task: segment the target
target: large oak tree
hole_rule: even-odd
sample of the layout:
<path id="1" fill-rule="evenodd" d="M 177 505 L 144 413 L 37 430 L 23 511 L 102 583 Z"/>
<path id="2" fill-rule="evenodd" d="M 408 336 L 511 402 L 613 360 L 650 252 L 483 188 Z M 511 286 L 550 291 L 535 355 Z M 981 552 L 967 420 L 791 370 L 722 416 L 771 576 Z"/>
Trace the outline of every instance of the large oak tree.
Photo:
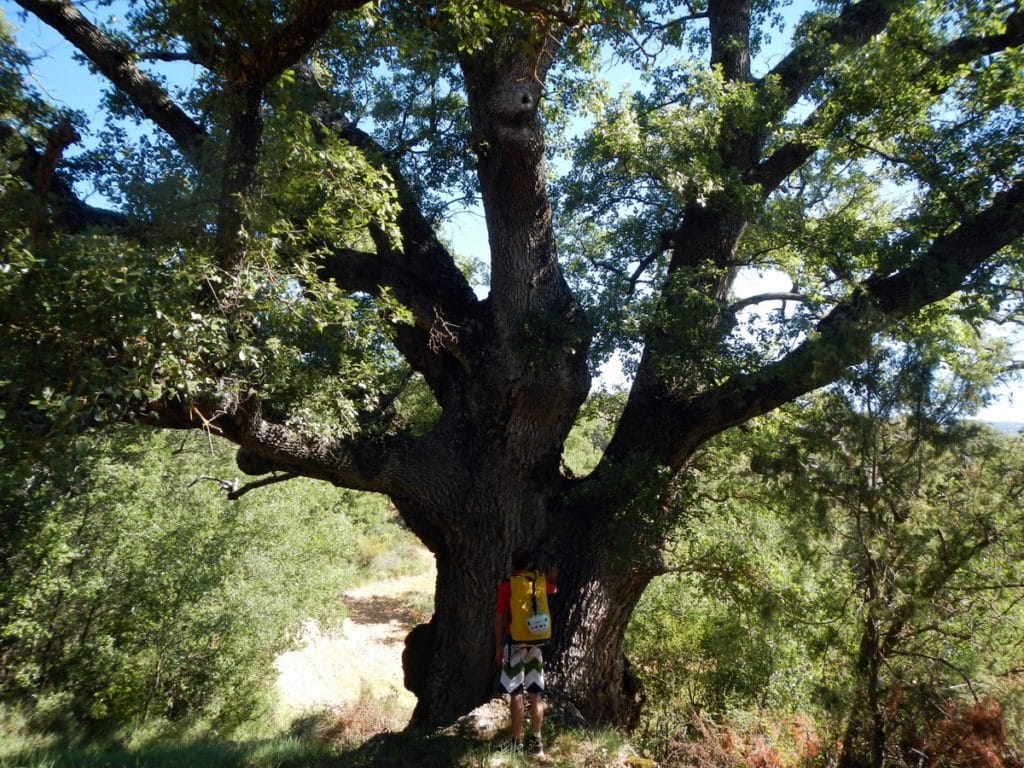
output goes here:
<path id="1" fill-rule="evenodd" d="M 495 589 L 514 547 L 538 546 L 561 568 L 555 635 L 547 650 L 553 690 L 585 719 L 630 724 L 642 699 L 621 651 L 628 619 L 645 586 L 662 570 L 660 551 L 679 511 L 672 492 L 695 452 L 715 435 L 834 381 L 878 343 L 926 317 L 952 313 L 978 325 L 1018 309 L 1024 224 L 1022 43 L 1024 14 L 1017 2 L 878 0 L 821 3 L 801 19 L 787 52 L 775 53 L 779 8 L 762 0 L 622 1 L 450 0 L 436 4 L 357 0 L 149 1 L 132 4 L 124 23 L 104 24 L 68 0 L 18 0 L 17 5 L 64 36 L 108 89 L 106 126 L 52 110 L 26 83 L 24 57 L 6 41 L 0 134 L 4 149 L 3 404 L 7 424 L 57 438 L 77 429 L 130 419 L 168 428 L 201 429 L 238 444 L 238 467 L 256 478 L 233 493 L 301 475 L 387 496 L 437 559 L 435 614 L 408 639 L 404 661 L 419 724 L 448 723 L 488 697 L 493 683 L 491 622 Z M 615 351 L 631 375 L 628 397 L 597 467 L 579 477 L 563 465 L 563 445 L 591 388 L 593 371 Z M 444 216 L 464 198 L 482 203 L 489 247 L 484 291 L 474 289 L 472 267 L 442 238 Z M 596 75 L 607 56 L 636 73 L 635 92 L 612 97 Z M 735 281 L 762 269 L 790 276 L 791 290 L 735 293 Z M 160 77 L 161 67 L 183 64 L 189 79 Z M 104 208 L 84 202 L 90 188 L 105 194 Z M 95 139 L 85 151 L 70 151 L 85 130 Z"/>

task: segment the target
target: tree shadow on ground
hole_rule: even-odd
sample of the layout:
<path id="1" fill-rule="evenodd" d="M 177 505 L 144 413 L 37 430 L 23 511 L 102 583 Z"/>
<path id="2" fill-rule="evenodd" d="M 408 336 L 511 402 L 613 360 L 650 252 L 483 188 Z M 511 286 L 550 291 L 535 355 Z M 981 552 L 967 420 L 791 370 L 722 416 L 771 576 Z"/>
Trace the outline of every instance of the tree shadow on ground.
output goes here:
<path id="1" fill-rule="evenodd" d="M 363 598 L 346 597 L 345 602 L 348 609 L 348 616 L 353 622 L 361 624 L 396 624 L 401 629 L 406 632 L 418 623 L 424 620 L 421 610 L 409 605 L 409 598 L 405 595 L 396 597 L 386 596 L 375 596 Z"/>
<path id="2" fill-rule="evenodd" d="M 453 766 L 466 764 L 466 759 L 471 753 L 484 751 L 488 748 L 478 740 L 448 733 L 429 733 L 408 730 L 401 732 L 379 734 L 341 757 L 332 766 L 351 768 L 449 768 Z"/>
<path id="3" fill-rule="evenodd" d="M 474 753 L 484 756 L 489 746 L 463 736 L 411 732 L 381 733 L 360 745 L 349 748 L 299 739 L 276 739 L 238 742 L 218 741 L 154 744 L 136 748 L 126 748 L 116 745 L 52 745 L 46 748 L 13 754 L 0 754 L 0 767 L 38 768 L 179 768 L 186 766 L 193 768 L 362 768 L 449 768 L 462 765 L 475 765 L 469 754 Z"/>

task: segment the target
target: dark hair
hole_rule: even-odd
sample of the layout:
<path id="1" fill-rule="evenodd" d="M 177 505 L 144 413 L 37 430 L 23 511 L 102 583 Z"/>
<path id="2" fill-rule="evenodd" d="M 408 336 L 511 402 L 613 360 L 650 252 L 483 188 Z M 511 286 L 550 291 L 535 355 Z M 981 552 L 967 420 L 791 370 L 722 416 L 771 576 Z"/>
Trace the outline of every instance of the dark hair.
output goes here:
<path id="1" fill-rule="evenodd" d="M 527 549 L 520 548 L 513 551 L 511 555 L 511 563 L 513 570 L 523 570 L 527 569 L 532 565 L 533 559 L 533 553 Z"/>

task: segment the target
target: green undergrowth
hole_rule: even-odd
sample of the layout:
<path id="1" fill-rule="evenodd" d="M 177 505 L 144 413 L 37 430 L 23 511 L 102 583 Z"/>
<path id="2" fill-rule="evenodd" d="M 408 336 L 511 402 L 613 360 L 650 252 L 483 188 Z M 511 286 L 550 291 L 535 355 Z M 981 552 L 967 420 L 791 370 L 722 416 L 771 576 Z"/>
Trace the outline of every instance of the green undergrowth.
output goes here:
<path id="1" fill-rule="evenodd" d="M 143 766 L 155 768 L 179 768 L 186 765 L 192 768 L 273 768 L 326 765 L 341 758 L 339 751 L 327 745 L 314 744 L 291 737 L 280 737 L 265 740 L 239 743 L 224 741 L 205 741 L 193 743 L 159 743 L 133 749 L 114 745 L 75 746 L 55 743 L 41 749 L 14 750 L 0 756 L 0 768 L 125 768 Z"/>
<path id="2" fill-rule="evenodd" d="M 162 732 L 151 726 L 91 740 L 70 740 L 33 733 L 13 711 L 0 708 L 0 768 L 261 768 L 523 768 L 539 764 L 561 768 L 653 768 L 656 764 L 640 756 L 638 751 L 620 731 L 563 728 L 550 719 L 545 724 L 546 757 L 542 760 L 533 756 L 510 752 L 507 720 L 484 735 L 454 727 L 443 732 L 400 730 L 374 700 L 364 694 L 360 702 L 298 718 L 286 732 L 230 738 Z"/>
<path id="3" fill-rule="evenodd" d="M 534 757 L 508 753 L 505 748 L 507 740 L 503 733 L 490 741 L 455 734 L 427 734 L 412 731 L 378 734 L 356 745 L 343 738 L 311 738 L 307 736 L 287 735 L 249 741 L 201 740 L 190 742 L 155 742 L 134 746 L 119 743 L 75 745 L 54 740 L 0 735 L 0 768 L 204 768 L 326 768 L 331 765 L 353 768 L 516 768 L 541 764 L 564 768 L 645 768 L 655 764 L 639 756 L 622 736 L 613 731 L 592 732 L 568 731 L 552 735 L 548 741 L 547 757 L 542 763 Z"/>

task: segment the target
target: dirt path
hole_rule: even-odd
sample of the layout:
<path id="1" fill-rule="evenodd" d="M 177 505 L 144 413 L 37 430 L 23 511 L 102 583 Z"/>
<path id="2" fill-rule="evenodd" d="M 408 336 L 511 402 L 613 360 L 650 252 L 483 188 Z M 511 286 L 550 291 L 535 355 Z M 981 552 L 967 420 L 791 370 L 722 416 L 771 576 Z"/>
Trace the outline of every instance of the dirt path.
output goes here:
<path id="1" fill-rule="evenodd" d="M 423 615 L 433 589 L 435 575 L 431 561 L 422 573 L 367 584 L 346 592 L 342 597 L 349 611 L 339 631 L 326 630 L 313 621 L 304 625 L 298 649 L 280 655 L 276 661 L 278 694 L 283 717 L 293 717 L 300 714 L 366 704 L 369 699 L 388 710 L 393 718 L 407 721 L 415 702 L 414 696 L 403 687 L 401 657 L 405 635 L 414 625 L 429 618 Z"/>

